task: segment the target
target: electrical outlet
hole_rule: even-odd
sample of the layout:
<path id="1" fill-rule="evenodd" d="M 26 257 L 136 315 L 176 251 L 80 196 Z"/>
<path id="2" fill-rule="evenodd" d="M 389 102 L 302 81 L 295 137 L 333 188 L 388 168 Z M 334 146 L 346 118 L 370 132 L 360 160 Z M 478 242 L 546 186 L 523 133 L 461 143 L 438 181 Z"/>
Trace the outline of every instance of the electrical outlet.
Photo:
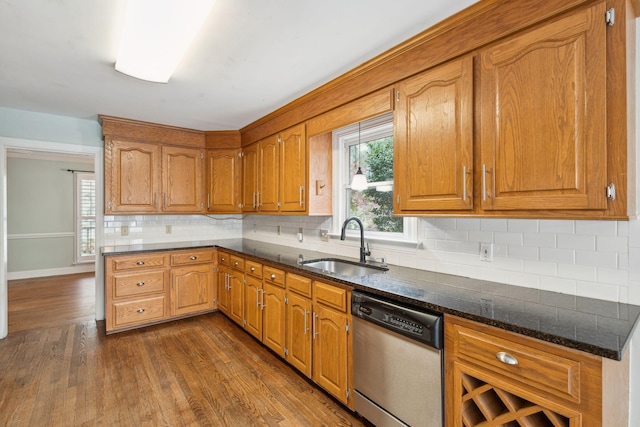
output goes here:
<path id="1" fill-rule="evenodd" d="M 125 225 L 121 226 L 121 235 L 124 236 L 128 236 L 129 232 L 129 226 Z"/>
<path id="2" fill-rule="evenodd" d="M 329 237 L 328 230 L 324 229 L 321 229 L 320 232 L 320 240 L 324 242 L 328 242 L 329 241 Z"/>
<path id="3" fill-rule="evenodd" d="M 481 299 L 481 307 L 482 315 L 488 317 L 493 318 L 494 313 L 493 306 L 493 301 L 491 300 L 485 299 Z"/>
<path id="4" fill-rule="evenodd" d="M 297 235 L 297 240 L 300 242 L 304 241 L 303 240 L 303 228 L 299 228 Z"/>
<path id="5" fill-rule="evenodd" d="M 165 230 L 166 234 L 172 234 L 172 225 L 168 224 L 167 226 L 166 224 Z"/>
<path id="6" fill-rule="evenodd" d="M 493 260 L 493 243 L 489 243 L 483 242 L 484 243 L 480 243 L 480 260 L 483 261 L 488 262 L 492 262 Z"/>

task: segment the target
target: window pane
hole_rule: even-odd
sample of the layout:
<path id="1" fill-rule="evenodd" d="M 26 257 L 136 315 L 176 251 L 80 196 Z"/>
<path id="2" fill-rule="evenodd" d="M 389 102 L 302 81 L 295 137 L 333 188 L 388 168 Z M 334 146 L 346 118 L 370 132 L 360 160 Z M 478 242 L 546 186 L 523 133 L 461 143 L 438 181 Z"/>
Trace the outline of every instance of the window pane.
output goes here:
<path id="1" fill-rule="evenodd" d="M 86 180 L 82 179 L 80 183 L 80 215 L 84 217 L 87 216 L 95 216 L 95 180 Z"/>
<path id="2" fill-rule="evenodd" d="M 81 221 L 80 255 L 83 256 L 88 256 L 95 255 L 95 219 L 85 219 Z"/>
<path id="3" fill-rule="evenodd" d="M 358 216 L 362 221 L 367 231 L 403 233 L 403 219 L 399 217 L 393 217 L 393 204 L 394 196 L 392 183 L 393 179 L 393 137 L 390 136 L 349 146 L 350 169 L 349 178 L 351 180 L 359 165 L 368 180 L 369 188 L 361 192 L 347 190 L 347 207 L 349 216 Z M 356 227 L 350 223 L 349 227 Z"/>

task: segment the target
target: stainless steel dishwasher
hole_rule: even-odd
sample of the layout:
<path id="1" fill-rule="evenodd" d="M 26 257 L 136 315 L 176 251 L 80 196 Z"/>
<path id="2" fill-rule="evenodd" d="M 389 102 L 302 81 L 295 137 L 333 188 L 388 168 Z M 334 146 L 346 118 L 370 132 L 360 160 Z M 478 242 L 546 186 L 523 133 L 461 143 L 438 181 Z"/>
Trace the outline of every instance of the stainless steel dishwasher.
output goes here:
<path id="1" fill-rule="evenodd" d="M 443 316 L 410 308 L 355 290 L 352 297 L 353 331 L 354 397 L 354 408 L 359 414 L 378 427 L 410 426 L 415 427 L 443 427 L 443 357 L 442 353 L 443 335 Z"/>

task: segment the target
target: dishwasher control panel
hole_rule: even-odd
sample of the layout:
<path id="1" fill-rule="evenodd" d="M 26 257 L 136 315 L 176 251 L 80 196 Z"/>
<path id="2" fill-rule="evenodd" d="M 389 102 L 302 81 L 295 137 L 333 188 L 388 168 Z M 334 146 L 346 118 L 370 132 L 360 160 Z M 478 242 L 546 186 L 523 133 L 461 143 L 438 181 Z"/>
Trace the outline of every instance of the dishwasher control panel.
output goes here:
<path id="1" fill-rule="evenodd" d="M 352 292 L 352 311 L 353 315 L 431 346 L 438 349 L 442 349 L 443 341 L 443 323 L 441 315 L 407 307 L 360 292 Z"/>

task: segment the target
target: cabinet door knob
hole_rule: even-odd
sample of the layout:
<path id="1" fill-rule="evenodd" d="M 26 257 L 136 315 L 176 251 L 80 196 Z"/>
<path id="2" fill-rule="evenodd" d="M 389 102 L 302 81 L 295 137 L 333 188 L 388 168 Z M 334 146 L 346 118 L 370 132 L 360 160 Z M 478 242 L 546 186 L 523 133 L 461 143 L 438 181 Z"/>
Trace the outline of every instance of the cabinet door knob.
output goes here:
<path id="1" fill-rule="evenodd" d="M 144 286 L 145 284 L 145 282 L 141 281 L 142 282 L 138 282 L 137 285 L 138 286 Z"/>
<path id="2" fill-rule="evenodd" d="M 192 256 L 191 255 L 190 260 L 195 260 L 198 258 L 196 256 Z"/>
<path id="3" fill-rule="evenodd" d="M 138 260 L 137 265 L 143 265 L 146 263 L 143 261 L 139 261 Z"/>
<path id="4" fill-rule="evenodd" d="M 271 280 L 275 280 L 276 276 L 275 274 L 271 274 L 270 276 Z"/>
<path id="5" fill-rule="evenodd" d="M 509 365 L 516 365 L 518 364 L 518 360 L 516 358 L 509 354 L 505 352 L 499 352 L 497 353 L 496 354 L 496 358 L 503 363 Z"/>
<path id="6" fill-rule="evenodd" d="M 236 266 L 238 266 L 238 262 L 234 262 L 234 266 L 238 267 Z"/>
<path id="7" fill-rule="evenodd" d="M 139 313 L 144 313 L 145 309 L 144 308 L 140 308 L 136 311 Z"/>
<path id="8" fill-rule="evenodd" d="M 226 258 L 222 257 L 219 259 L 223 262 L 226 260 L 224 259 Z"/>
<path id="9" fill-rule="evenodd" d="M 255 267 L 250 267 L 250 271 L 253 272 L 255 271 Z"/>

